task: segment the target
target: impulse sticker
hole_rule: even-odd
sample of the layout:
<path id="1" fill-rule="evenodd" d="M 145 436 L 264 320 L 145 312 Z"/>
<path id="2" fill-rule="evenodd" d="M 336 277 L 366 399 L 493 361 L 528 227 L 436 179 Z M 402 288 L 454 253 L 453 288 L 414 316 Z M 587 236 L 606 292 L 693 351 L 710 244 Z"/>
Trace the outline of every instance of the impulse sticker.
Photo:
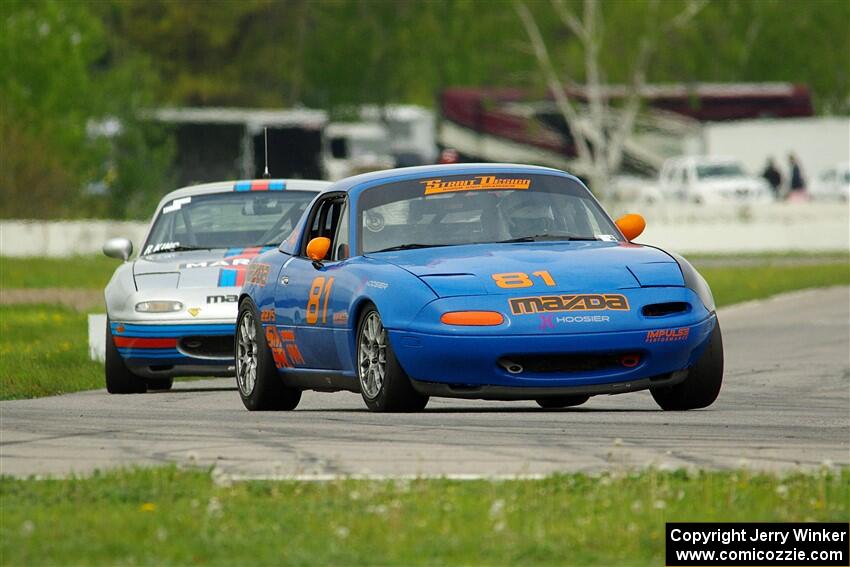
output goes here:
<path id="1" fill-rule="evenodd" d="M 645 338 L 645 342 L 647 343 L 670 342 L 687 340 L 689 335 L 689 328 L 683 326 L 683 328 L 659 330 L 648 331 Z"/>

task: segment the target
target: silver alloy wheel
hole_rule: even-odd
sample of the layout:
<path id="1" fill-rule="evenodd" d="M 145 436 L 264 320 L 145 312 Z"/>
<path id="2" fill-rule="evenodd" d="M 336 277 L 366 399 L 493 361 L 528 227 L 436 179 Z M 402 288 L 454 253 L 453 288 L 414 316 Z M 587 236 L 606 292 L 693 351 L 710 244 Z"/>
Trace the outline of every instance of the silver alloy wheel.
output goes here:
<path id="1" fill-rule="evenodd" d="M 380 393 L 386 374 L 387 352 L 387 334 L 381 322 L 380 317 L 377 312 L 373 311 L 368 315 L 363 324 L 358 343 L 358 371 L 362 393 L 369 399 L 374 399 Z"/>
<path id="2" fill-rule="evenodd" d="M 256 378 L 258 357 L 258 347 L 256 339 L 256 327 L 253 314 L 249 311 L 246 311 L 241 319 L 238 330 L 237 353 L 237 383 L 241 393 L 245 396 L 250 396 L 253 391 L 256 382 Z"/>

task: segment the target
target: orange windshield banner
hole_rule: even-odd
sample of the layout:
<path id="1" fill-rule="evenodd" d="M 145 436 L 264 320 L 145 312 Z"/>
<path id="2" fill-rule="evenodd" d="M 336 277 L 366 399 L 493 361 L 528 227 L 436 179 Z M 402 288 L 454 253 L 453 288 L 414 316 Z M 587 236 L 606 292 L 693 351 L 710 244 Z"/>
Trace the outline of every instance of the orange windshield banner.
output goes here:
<path id="1" fill-rule="evenodd" d="M 528 190 L 531 184 L 531 180 L 527 178 L 501 178 L 494 176 L 476 176 L 471 179 L 467 179 L 443 181 L 442 179 L 432 179 L 420 182 L 425 185 L 425 195 L 438 194 L 452 192 L 482 190 Z"/>

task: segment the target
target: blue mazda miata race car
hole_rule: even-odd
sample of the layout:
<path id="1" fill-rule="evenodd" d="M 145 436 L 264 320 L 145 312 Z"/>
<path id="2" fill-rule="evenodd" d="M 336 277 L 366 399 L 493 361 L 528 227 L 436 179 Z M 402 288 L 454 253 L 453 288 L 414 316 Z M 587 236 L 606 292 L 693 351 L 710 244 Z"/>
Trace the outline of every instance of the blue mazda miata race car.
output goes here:
<path id="1" fill-rule="evenodd" d="M 685 259 L 654 247 L 631 243 L 645 227 L 640 215 L 627 215 L 614 223 L 579 179 L 560 170 L 518 165 L 461 164 L 389 170 L 352 177 L 333 184 L 316 197 L 282 246 L 255 257 L 248 266 L 239 303 L 236 337 L 236 375 L 241 398 L 249 410 L 294 409 L 304 390 L 360 392 L 367 406 L 374 411 L 412 411 L 424 409 L 430 396 L 508 400 L 534 400 L 545 409 L 576 406 L 592 396 L 648 389 L 663 410 L 684 410 L 709 406 L 720 392 L 723 370 L 722 340 L 712 295 L 705 281 Z"/>

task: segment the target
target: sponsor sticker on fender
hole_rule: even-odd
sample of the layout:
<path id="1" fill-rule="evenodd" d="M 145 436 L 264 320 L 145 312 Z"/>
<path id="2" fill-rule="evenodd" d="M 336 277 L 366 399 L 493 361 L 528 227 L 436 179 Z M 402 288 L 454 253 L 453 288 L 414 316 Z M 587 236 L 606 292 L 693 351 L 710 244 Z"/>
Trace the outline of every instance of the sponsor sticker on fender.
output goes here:
<path id="1" fill-rule="evenodd" d="M 605 310 L 614 310 L 629 311 L 628 299 L 620 294 L 572 294 L 570 295 L 550 295 L 508 299 L 511 311 L 515 315 L 576 311 Z"/>
<path id="2" fill-rule="evenodd" d="M 683 341 L 688 339 L 689 333 L 689 328 L 683 326 L 683 328 L 659 330 L 648 331 L 645 338 L 646 343 L 670 342 L 677 341 Z"/>
<path id="3" fill-rule="evenodd" d="M 265 286 L 269 276 L 270 270 L 270 265 L 261 263 L 255 263 L 247 266 L 245 279 L 246 283 L 252 284 L 260 286 Z"/>
<path id="4" fill-rule="evenodd" d="M 425 185 L 425 195 L 439 194 L 451 192 L 482 190 L 526 190 L 530 188 L 531 183 L 531 179 L 527 178 L 502 178 L 495 176 L 476 176 L 471 179 L 465 179 L 445 181 L 439 178 L 420 182 Z"/>

